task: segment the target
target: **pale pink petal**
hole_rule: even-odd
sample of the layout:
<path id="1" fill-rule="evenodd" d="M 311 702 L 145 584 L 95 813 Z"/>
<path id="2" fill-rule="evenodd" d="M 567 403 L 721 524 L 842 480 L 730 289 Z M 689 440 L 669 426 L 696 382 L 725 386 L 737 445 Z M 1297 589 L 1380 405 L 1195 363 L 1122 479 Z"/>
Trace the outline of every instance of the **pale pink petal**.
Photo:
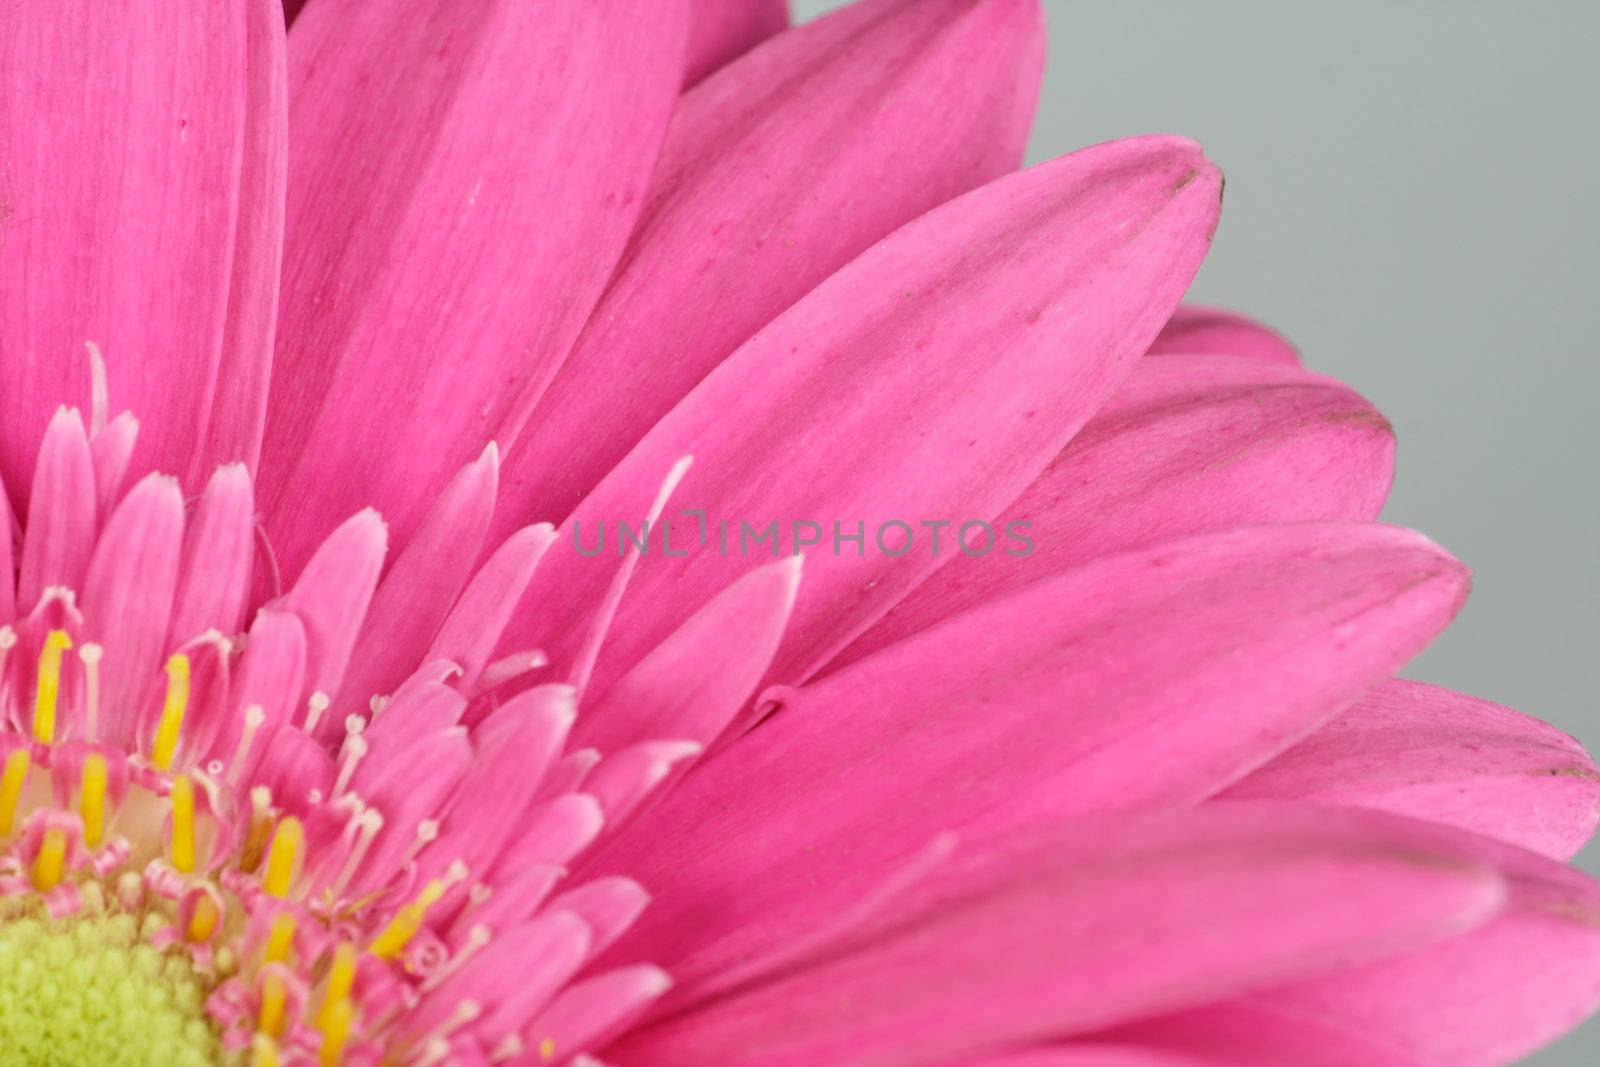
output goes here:
<path id="1" fill-rule="evenodd" d="M 179 644 L 212 628 L 231 635 L 241 630 L 253 572 L 256 532 L 253 493 L 250 479 L 244 464 L 229 464 L 218 468 L 209 480 L 196 507 L 185 536 L 182 566 L 170 632 L 173 644 Z"/>
<path id="2" fill-rule="evenodd" d="M 617 274 L 520 438 L 507 448 L 506 495 L 510 520 L 564 517 L 675 403 L 751 335 L 849 260 L 900 225 L 960 194 L 1016 169 L 1021 160 L 1042 67 L 1043 27 L 1037 0 L 1004 0 L 976 5 L 967 0 L 868 0 L 807 24 L 736 63 L 683 99 L 675 114 L 645 209 Z"/>
<path id="3" fill-rule="evenodd" d="M 642 742 L 604 758 L 584 782 L 584 790 L 600 801 L 608 827 L 619 824 L 638 808 L 641 802 L 671 774 L 676 766 L 699 755 L 704 747 L 691 741 L 660 740 Z"/>
<path id="4" fill-rule="evenodd" d="M 991 529 L 947 527 L 943 550 L 953 558 L 837 659 L 830 670 L 892 643 L 964 608 L 1096 556 L 1232 526 L 1331 519 L 1375 519 L 1393 477 L 1394 435 L 1387 421 L 1360 396 L 1335 381 L 1292 367 L 1237 356 L 1174 357 L 1140 361 L 1129 378 L 1021 497 L 991 524 Z"/>
<path id="5" fill-rule="evenodd" d="M 643 957 L 671 970 L 683 995 L 734 961 L 757 956 L 838 914 L 941 832 L 977 833 L 1046 816 L 1198 802 L 1282 751 L 1404 663 L 1450 620 L 1465 593 L 1465 570 L 1422 536 L 1381 525 L 1299 524 L 1232 531 L 1093 562 L 962 614 L 806 688 L 773 693 L 783 708 L 735 744 L 702 764 L 600 850 L 593 870 L 628 874 L 649 887 L 657 900 L 627 941 Z"/>
<path id="6" fill-rule="evenodd" d="M 306 629 L 308 656 L 306 678 L 308 692 L 322 694 L 325 700 L 338 690 L 377 583 L 387 545 L 387 527 L 375 511 L 367 508 L 344 522 L 320 546 L 278 606 L 299 616 Z"/>
<path id="7" fill-rule="evenodd" d="M 32 609 L 47 586 L 62 586 L 79 591 L 95 543 L 97 509 L 95 479 L 89 444 L 77 409 L 60 408 L 52 418 L 40 447 L 32 479 L 7 485 L 31 485 L 18 583 L 18 603 L 23 613 Z"/>
<path id="8" fill-rule="evenodd" d="M 411 4 L 312 4 L 296 19 L 290 57 L 291 173 L 279 338 L 263 465 L 273 478 L 260 487 L 263 506 L 291 569 L 307 557 L 326 518 L 370 502 L 384 511 L 403 545 L 451 475 L 493 439 L 510 440 L 564 356 L 614 267 L 638 212 L 679 86 L 687 0 L 594 5 L 590 0 L 429 1 Z"/>
<path id="9" fill-rule="evenodd" d="M 524 817 L 520 835 L 508 848 L 493 872 L 498 881 L 532 866 L 565 863 L 594 841 L 605 824 L 604 813 L 598 800 L 589 794 L 573 793 L 562 795 L 541 803 Z"/>
<path id="10" fill-rule="evenodd" d="M 98 515 L 103 521 L 109 514 L 125 488 L 126 477 L 138 436 L 139 422 L 130 412 L 123 412 L 90 439 L 90 450 L 95 476 Z"/>
<path id="11" fill-rule="evenodd" d="M 240 186 L 268 167 L 248 130 L 270 120 L 252 84 L 279 44 L 252 30 L 278 17 L 276 0 L 175 5 L 159 0 L 134 0 L 111 7 L 87 3 L 8 4 L 0 12 L 0 82 L 9 87 L 0 115 L 0 221 L 7 237 L 0 245 L 0 364 L 0 468 L 13 490 L 26 497 L 35 445 L 55 403 L 90 395 L 84 341 L 98 342 L 105 355 L 111 396 L 145 420 L 137 465 L 188 476 L 212 416 L 233 277 L 259 277 L 268 267 L 269 241 L 237 242 L 239 210 L 260 202 L 260 196 L 241 197 Z"/>
<path id="12" fill-rule="evenodd" d="M 262 609 L 252 622 L 232 686 L 233 714 L 224 716 L 215 742 L 214 757 L 223 761 L 231 782 L 251 781 L 278 731 L 294 720 L 304 691 L 307 656 L 307 637 L 300 619 L 290 612 Z"/>
<path id="13" fill-rule="evenodd" d="M 382 816 L 383 823 L 350 887 L 350 895 L 358 898 L 383 886 L 398 873 L 401 867 L 431 836 L 423 824 L 437 828 L 435 817 L 466 774 L 472 762 L 472 750 L 464 729 L 453 727 L 423 737 L 380 762 L 375 753 L 368 756 L 367 764 L 375 766 L 374 774 L 360 796 L 366 807 Z"/>
<path id="14" fill-rule="evenodd" d="M 1222 309 L 1193 305 L 1182 305 L 1178 309 L 1149 348 L 1149 354 L 1224 355 L 1252 357 L 1285 364 L 1299 364 L 1299 352 L 1284 338 L 1271 328 L 1237 313 Z"/>
<path id="15" fill-rule="evenodd" d="M 189 480 L 196 485 L 220 464 L 241 462 L 253 470 L 259 457 L 267 410 L 283 253 L 288 150 L 287 67 L 284 15 L 277 0 L 248 0 L 245 78 L 245 114 L 239 187 L 238 220 L 218 378 L 209 420 L 190 468 Z"/>
<path id="16" fill-rule="evenodd" d="M 304 817 L 314 806 L 312 797 L 326 797 L 335 779 L 334 762 L 322 744 L 297 729 L 280 729 L 266 747 L 249 783 L 265 786 L 269 791 L 273 804 L 291 814 Z"/>
<path id="17" fill-rule="evenodd" d="M 17 570 L 15 552 L 18 529 L 9 494 L 0 481 L 0 619 L 9 622 L 16 617 L 16 582 Z"/>
<path id="18" fill-rule="evenodd" d="M 583 980 L 567 987 L 524 1029 L 524 1043 L 528 1054 L 511 1061 L 518 1066 L 541 1067 L 550 1060 L 542 1051 L 549 1048 L 557 1057 L 574 1048 L 598 1048 L 609 1037 L 639 1015 L 671 985 L 670 975 L 649 964 L 618 968 Z"/>
<path id="19" fill-rule="evenodd" d="M 921 1064 L 1086 1030 L 1376 959 L 1467 930 L 1489 919 L 1504 902 L 1505 886 L 1493 868 L 1430 838 L 1427 827 L 1380 813 L 1244 803 L 1134 819 L 1064 820 L 1017 837 L 974 842 L 891 913 L 825 958 L 627 1036 L 606 1054 L 625 1066 L 713 1063 L 730 1066 Z"/>
<path id="20" fill-rule="evenodd" d="M 374 769 L 380 766 L 389 753 L 401 751 L 420 737 L 432 734 L 458 724 L 469 702 L 455 687 L 430 678 L 413 676 L 391 698 L 375 707 L 370 716 L 370 724 L 362 734 L 371 754 L 379 758 L 366 760 L 356 775 L 357 792 Z"/>
<path id="21" fill-rule="evenodd" d="M 792 557 L 751 572 L 713 599 L 584 711 L 574 734 L 574 743 L 613 753 L 635 742 L 662 737 L 689 740 L 705 746 L 718 737 L 737 711 L 746 704 L 768 666 L 782 636 L 800 583 L 801 557 Z"/>
<path id="22" fill-rule="evenodd" d="M 152 473 L 135 485 L 107 521 L 88 569 L 82 602 L 88 637 L 102 646 L 103 654 L 99 667 L 101 710 L 99 717 L 101 736 L 90 740 L 105 740 L 129 750 L 143 749 L 149 739 L 133 737 L 137 714 L 151 680 L 159 674 L 175 595 L 184 524 L 183 494 L 174 478 Z"/>
<path id="23" fill-rule="evenodd" d="M 544 554 L 555 541 L 555 529 L 545 523 L 517 530 L 498 547 L 473 578 L 435 635 L 427 655 L 429 659 L 447 659 L 460 666 L 462 687 L 470 690 L 475 686 Z"/>
<path id="24" fill-rule="evenodd" d="M 789 25 L 788 0 L 692 0 L 683 87 L 689 88 L 713 72 Z"/>
<path id="25" fill-rule="evenodd" d="M 337 709 L 364 708 L 371 696 L 390 693 L 422 659 L 477 563 L 494 510 L 498 480 L 498 451 L 492 443 L 475 462 L 467 465 L 451 480 L 380 582 L 367 614 L 350 668 L 332 705 Z"/>
<path id="26" fill-rule="evenodd" d="M 1600 885 L 1588 875 L 1542 857 L 1467 834 L 1458 834 L 1461 852 L 1503 870 L 1510 887 L 1509 904 L 1500 916 L 1463 936 L 1370 965 L 1254 997 L 1241 1008 L 1251 1017 L 1265 1016 L 1339 1029 L 1399 1050 L 1413 1063 L 1448 1064 L 1452 1067 L 1494 1067 L 1514 1061 L 1575 1026 L 1600 1006 Z"/>
<path id="27" fill-rule="evenodd" d="M 1383 809 L 1465 828 L 1562 859 L 1570 858 L 1591 837 L 1600 818 L 1600 771 L 1578 742 L 1542 722 L 1496 704 L 1415 682 L 1393 681 L 1383 685 L 1307 739 L 1224 792 L 1225 797 L 1301 799 Z"/>
<path id="28" fill-rule="evenodd" d="M 648 892 L 634 880 L 621 877 L 610 877 L 593 880 L 566 892 L 551 901 L 547 909 L 552 912 L 564 911 L 579 916 L 589 926 L 592 936 L 590 955 L 598 954 L 616 940 L 642 913 L 650 899 Z"/>
<path id="29" fill-rule="evenodd" d="M 693 453 L 697 462 L 674 498 L 673 541 L 689 545 L 698 525 L 681 508 L 702 509 L 713 523 L 775 525 L 774 556 L 793 554 L 788 524 L 800 519 L 876 530 L 889 519 L 993 515 L 1022 492 L 1123 377 L 1196 270 L 1217 217 L 1220 176 L 1192 142 L 1152 136 L 1098 146 L 992 183 L 908 224 L 831 277 L 718 367 L 649 434 L 575 513 L 589 526 L 629 516 L 676 458 Z M 901 556 L 813 552 L 789 632 L 771 674 L 782 681 L 801 681 L 942 562 L 921 549 Z M 696 603 L 728 580 L 729 564 L 712 542 L 677 558 L 656 557 L 641 567 L 601 662 L 601 686 L 661 642 Z M 546 560 L 530 591 L 539 605 L 514 645 L 544 647 L 562 664 L 615 567 L 565 546 Z"/>

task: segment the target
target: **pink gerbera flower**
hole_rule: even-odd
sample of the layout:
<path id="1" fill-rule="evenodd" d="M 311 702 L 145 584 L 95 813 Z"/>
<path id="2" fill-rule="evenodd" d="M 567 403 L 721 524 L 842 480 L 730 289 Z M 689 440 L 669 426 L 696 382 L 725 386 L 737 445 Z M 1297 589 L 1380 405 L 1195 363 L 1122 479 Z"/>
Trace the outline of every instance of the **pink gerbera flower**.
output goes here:
<path id="1" fill-rule="evenodd" d="M 1563 863 L 1594 829 L 1600 774 L 1576 742 L 1504 708 L 1392 677 L 1460 606 L 1466 571 L 1422 536 L 1373 523 L 1392 476 L 1393 436 L 1378 412 L 1249 319 L 1178 304 L 1216 228 L 1222 179 L 1193 142 L 1148 136 L 1096 146 L 1016 174 L 1042 60 L 1038 0 L 867 0 L 795 31 L 769 0 L 311 0 L 286 38 L 281 0 L 59 0 L 0 7 L 0 723 L 0 1056 L 21 1064 L 964 1065 L 968 1067 L 1502 1063 L 1573 1025 L 1600 999 L 1600 890 Z"/>

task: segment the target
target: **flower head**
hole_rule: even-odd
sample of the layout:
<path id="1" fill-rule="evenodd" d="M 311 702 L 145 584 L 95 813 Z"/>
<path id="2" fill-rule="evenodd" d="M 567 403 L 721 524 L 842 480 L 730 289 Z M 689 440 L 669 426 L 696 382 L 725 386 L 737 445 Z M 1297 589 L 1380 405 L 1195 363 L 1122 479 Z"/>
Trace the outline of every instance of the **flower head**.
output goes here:
<path id="1" fill-rule="evenodd" d="M 1217 227 L 1222 177 L 1194 142 L 1163 135 L 1115 141 L 1017 172 L 1042 60 L 1038 0 L 868 0 L 786 33 L 781 3 L 708 0 L 288 4 L 267 0 L 185 4 L 129 0 L 0 10 L 0 503 L 0 1049 L 17 1062 L 302 1065 L 1082 1065 L 1198 1057 L 1228 1063 L 1499 1063 L 1569 1027 L 1600 998 L 1600 889 L 1562 864 L 1594 829 L 1600 773 L 1576 743 L 1512 711 L 1392 677 L 1457 611 L 1468 586 L 1463 567 L 1421 535 L 1375 524 L 1393 470 L 1393 431 L 1364 398 L 1304 368 L 1283 338 L 1241 316 L 1178 305 Z"/>

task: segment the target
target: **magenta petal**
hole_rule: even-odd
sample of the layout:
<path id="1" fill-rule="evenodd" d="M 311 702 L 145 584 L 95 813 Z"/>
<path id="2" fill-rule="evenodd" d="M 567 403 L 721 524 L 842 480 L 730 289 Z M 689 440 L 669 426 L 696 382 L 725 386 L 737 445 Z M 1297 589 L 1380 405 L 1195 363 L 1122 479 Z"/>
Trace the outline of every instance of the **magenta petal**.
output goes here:
<path id="1" fill-rule="evenodd" d="M 250 479 L 243 463 L 219 467 L 209 480 L 196 507 L 185 536 L 182 571 L 171 624 L 172 643 L 177 645 L 213 628 L 229 635 L 241 631 L 253 572 L 256 532 L 253 492 Z"/>
<path id="2" fill-rule="evenodd" d="M 546 523 L 520 529 L 502 543 L 478 571 L 441 625 L 430 646 L 427 659 L 448 659 L 461 669 L 461 687 L 470 690 L 477 682 L 540 561 L 555 539 L 555 530 Z"/>
<path id="3" fill-rule="evenodd" d="M 625 1038 L 608 1054 L 623 1065 L 883 1065 L 928 1063 L 1086 1030 L 1376 959 L 1471 929 L 1491 917 L 1504 902 L 1505 887 L 1494 868 L 1433 840 L 1426 826 L 1376 813 L 1297 806 L 1238 804 L 1146 817 L 1059 821 L 1022 835 L 974 839 L 890 912 L 832 951 L 779 976 L 678 1014 Z"/>
<path id="4" fill-rule="evenodd" d="M 88 439 L 78 410 L 61 407 L 52 418 L 39 449 L 33 477 L 25 484 L 31 484 L 18 585 L 18 603 L 23 613 L 32 609 L 48 586 L 60 586 L 79 591 L 95 543 L 97 503 L 95 477 Z"/>
<path id="5" fill-rule="evenodd" d="M 1221 309 L 1183 304 L 1175 313 L 1149 348 L 1149 354 L 1224 355 L 1251 357 L 1284 364 L 1299 364 L 1299 352 L 1275 330 L 1242 315 Z"/>
<path id="6" fill-rule="evenodd" d="M 633 743 L 655 738 L 678 738 L 709 746 L 752 695 L 782 637 L 800 581 L 800 556 L 753 571 L 719 594 L 585 710 L 574 736 L 574 743 L 613 753 Z"/>
<path id="7" fill-rule="evenodd" d="M 104 649 L 100 665 L 101 735 L 88 740 L 106 740 L 130 750 L 143 749 L 143 739 L 134 739 L 133 729 L 146 688 L 161 666 L 176 587 L 184 524 L 183 496 L 175 478 L 152 473 L 135 485 L 108 520 L 86 574 L 82 604 L 90 638 Z"/>
<path id="8" fill-rule="evenodd" d="M 1468 829 L 1562 859 L 1570 858 L 1593 835 L 1600 812 L 1600 770 L 1578 742 L 1540 721 L 1492 703 L 1416 682 L 1390 681 L 1311 736 L 1223 793 L 1227 797 L 1300 799 L 1389 810 Z"/>
<path id="9" fill-rule="evenodd" d="M 1338 382 L 1292 367 L 1237 356 L 1177 356 L 1139 362 L 1130 376 L 1047 469 L 993 524 L 1000 547 L 980 556 L 949 548 L 954 557 L 828 667 L 835 669 L 971 605 L 1097 556 L 1232 526 L 1334 519 L 1375 519 L 1393 478 L 1394 435 L 1387 421 L 1361 397 Z M 1025 535 L 1035 547 L 1026 557 L 1007 554 Z M 980 532 L 973 551 L 984 548 Z"/>
<path id="10" fill-rule="evenodd" d="M 650 887 L 656 901 L 627 940 L 640 956 L 669 969 L 684 996 L 733 962 L 761 955 L 842 912 L 942 831 L 977 833 L 1050 815 L 1199 802 L 1279 753 L 1404 663 L 1450 620 L 1465 593 L 1465 570 L 1419 534 L 1373 524 L 1304 524 L 1233 531 L 1097 561 L 978 607 L 803 689 L 776 691 L 783 708 L 740 741 L 705 762 L 601 850 L 596 869 L 626 873 Z"/>
<path id="11" fill-rule="evenodd" d="M 761 42 L 785 29 L 789 23 L 788 0 L 692 0 L 683 87 L 688 88 Z"/>
<path id="12" fill-rule="evenodd" d="M 673 119 L 651 192 L 618 273 L 520 438 L 507 449 L 506 488 L 510 519 L 563 518 L 670 408 L 745 340 L 846 262 L 903 223 L 983 183 L 1015 170 L 1022 156 L 1042 65 L 1043 27 L 1037 1 L 866 0 L 784 35 L 684 97 Z"/>
<path id="13" fill-rule="evenodd" d="M 374 510 L 366 509 L 347 520 L 328 537 L 305 566 L 292 589 L 277 604 L 298 616 L 306 628 L 308 655 L 306 682 L 309 694 L 320 694 L 324 701 L 338 691 L 378 579 L 387 545 L 386 525 Z"/>
<path id="14" fill-rule="evenodd" d="M 271 274 L 272 236 L 264 233 L 240 240 L 240 210 L 265 205 L 263 192 L 241 193 L 241 183 L 260 187 L 273 167 L 252 131 L 273 123 L 266 99 L 254 89 L 281 51 L 281 34 L 266 31 L 279 16 L 277 0 L 173 5 L 162 0 L 133 0 L 116 5 L 9 4 L 0 9 L 0 79 L 9 89 L 0 111 L 0 159 L 5 159 L 4 211 L 6 239 L 0 245 L 0 365 L 0 469 L 13 492 L 27 496 L 34 450 L 54 404 L 89 396 L 90 374 L 83 343 L 96 341 L 105 353 L 111 396 L 145 420 L 138 465 L 187 476 L 202 454 L 208 427 L 236 414 L 213 406 L 220 376 L 232 372 L 222 356 L 233 281 L 264 280 Z M 240 301 L 262 299 L 257 318 L 270 318 L 268 297 L 241 291 Z"/>
<path id="15" fill-rule="evenodd" d="M 509 440 L 563 358 L 613 269 L 640 207 L 679 84 L 687 0 L 595 5 L 588 0 L 429 1 L 409 4 L 312 4 L 296 19 L 290 54 L 291 176 L 278 348 L 264 456 L 263 508 L 292 568 L 305 558 L 326 519 L 371 502 L 384 512 L 403 545 L 442 486 L 491 439 Z"/>
<path id="16" fill-rule="evenodd" d="M 674 498 L 674 508 L 701 508 L 713 523 L 766 525 L 811 520 L 821 530 L 933 518 L 991 518 L 1024 490 L 1127 372 L 1196 270 L 1217 217 L 1220 176 L 1192 142 L 1152 136 L 1097 146 L 992 183 L 910 223 L 836 273 L 730 357 L 662 420 L 574 514 L 589 528 L 630 515 L 678 458 L 691 453 L 696 460 Z M 801 681 L 943 561 L 922 550 L 901 556 L 850 550 L 813 552 L 790 629 L 770 676 Z M 613 629 L 599 675 L 632 665 L 676 627 L 685 611 L 727 580 L 729 562 L 710 544 L 679 558 L 653 557 L 638 573 Z M 562 663 L 615 568 L 564 545 L 547 559 L 529 594 L 542 597 L 530 641 Z M 679 513 L 670 526 L 675 544 L 692 545 L 698 523 Z M 780 528 L 770 552 L 791 555 L 790 530 Z"/>

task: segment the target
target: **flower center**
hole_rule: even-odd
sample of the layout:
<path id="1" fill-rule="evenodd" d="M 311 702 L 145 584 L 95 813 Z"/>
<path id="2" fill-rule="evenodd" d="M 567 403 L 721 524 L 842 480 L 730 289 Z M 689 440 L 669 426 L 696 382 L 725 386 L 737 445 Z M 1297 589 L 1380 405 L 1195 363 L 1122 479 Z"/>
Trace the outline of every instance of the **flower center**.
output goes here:
<path id="1" fill-rule="evenodd" d="M 160 919 L 152 913 L 142 921 L 132 914 L 97 910 L 65 919 L 50 919 L 37 898 L 9 902 L 0 908 L 0 1045 L 7 1063 L 27 1067 L 66 1067 L 83 1064 L 121 1065 L 150 1064 L 202 1067 L 222 1061 L 218 1036 L 203 1007 L 208 987 L 183 954 L 156 950 L 149 938 Z"/>

